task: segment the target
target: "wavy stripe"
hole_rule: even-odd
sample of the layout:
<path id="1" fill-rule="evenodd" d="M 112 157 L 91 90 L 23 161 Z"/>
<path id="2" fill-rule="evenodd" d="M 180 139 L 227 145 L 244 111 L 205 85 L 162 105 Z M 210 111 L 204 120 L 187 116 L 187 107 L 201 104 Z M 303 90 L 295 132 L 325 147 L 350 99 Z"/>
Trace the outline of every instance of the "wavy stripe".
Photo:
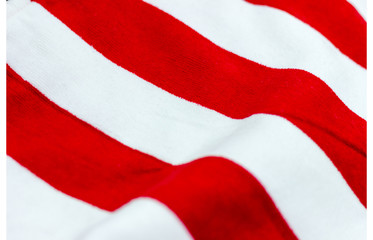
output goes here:
<path id="1" fill-rule="evenodd" d="M 244 118 L 256 113 L 274 114 L 285 118 L 297 126 L 315 141 L 331 159 L 362 203 L 366 206 L 366 121 L 351 112 L 321 80 L 303 71 L 270 69 L 227 52 L 213 44 L 170 16 L 143 2 L 122 1 L 116 5 L 99 6 L 104 3 L 91 1 L 84 4 L 72 7 L 66 7 L 67 11 L 59 12 L 65 1 L 59 1 L 51 7 L 52 12 L 57 11 L 58 15 L 92 44 L 112 60 L 150 82 L 178 96 L 217 111 L 233 118 Z M 59 39 L 66 30 L 56 33 L 56 23 L 42 24 L 46 21 L 40 21 L 38 28 L 51 28 L 35 36 L 33 29 L 26 34 L 27 27 L 22 26 L 22 21 L 14 20 L 13 30 L 8 34 L 16 46 L 10 47 L 13 59 L 8 61 L 14 66 L 26 63 L 24 51 L 28 51 L 33 42 L 24 41 L 26 36 L 36 39 L 51 32 L 57 34 L 47 39 L 55 42 L 59 52 L 66 47 L 71 53 L 69 60 L 76 57 L 70 46 Z M 106 26 L 105 22 L 110 20 L 110 15 L 123 14 L 117 22 L 119 26 Z M 102 10 L 93 18 L 88 17 L 87 12 L 92 12 L 97 6 Z M 31 22 L 39 13 L 34 16 L 21 16 Z M 33 57 L 25 65 L 37 63 Z M 27 71 L 27 65 L 22 69 L 18 67 L 16 71 Z M 77 17 L 63 18 L 71 14 Z M 85 11 L 78 13 L 81 6 Z M 94 68 L 102 67 L 93 63 Z M 48 48 L 47 44 L 42 44 L 43 48 Z M 85 55 L 82 62 L 87 62 Z M 110 29 L 117 29 L 113 33 Z M 105 32 L 110 35 L 105 37 Z"/>
<path id="2" fill-rule="evenodd" d="M 115 65 L 98 53 L 39 6 L 35 5 L 22 14 L 29 26 L 25 28 L 17 23 L 7 28 L 16 31 L 8 33 L 8 63 L 25 79 L 30 82 L 60 106 L 119 141 L 131 147 L 173 164 L 179 164 L 204 156 L 215 155 L 234 160 L 256 176 L 265 187 L 294 231 L 303 239 L 315 239 L 315 228 L 318 239 L 327 239 L 328 233 L 341 240 L 356 233 L 347 234 L 339 229 L 351 230 L 351 226 L 364 227 L 359 219 L 365 216 L 365 211 L 336 169 L 322 151 L 300 131 L 287 121 L 282 118 L 269 115 L 256 115 L 244 120 L 235 120 L 177 97 L 162 90 Z M 39 49 L 30 53 L 29 49 Z"/>
<path id="3" fill-rule="evenodd" d="M 339 49 L 343 53 L 360 65 L 365 68 L 367 67 L 367 43 L 366 22 L 353 6 L 345 0 L 341 0 L 325 1 L 321 0 L 295 1 L 287 0 L 283 1 L 269 0 L 245 0 L 248 2 L 255 4 L 264 5 L 280 9 L 292 15 L 311 26 L 321 33 Z"/>
<path id="4" fill-rule="evenodd" d="M 30 173 L 28 170 L 21 166 L 14 160 L 8 157 L 7 162 L 7 233 L 8 239 L 29 239 L 32 235 L 32 239 L 45 240 L 60 240 L 75 239 L 84 230 L 109 216 L 109 212 L 94 207 L 64 194 L 54 189 L 39 178 Z"/>
<path id="5" fill-rule="evenodd" d="M 305 70 L 322 79 L 350 109 L 362 117 L 366 118 L 366 71 L 343 54 L 318 32 L 311 27 L 288 14 L 276 9 L 247 3 L 241 0 L 192 0 L 188 1 L 178 0 L 173 1 L 163 0 L 145 0 L 149 3 L 170 14 L 219 46 L 238 55 L 269 67 L 285 69 L 292 68 Z"/>
<path id="6" fill-rule="evenodd" d="M 160 202 L 154 199 L 141 197 L 133 200 L 121 208 L 115 211 L 111 217 L 94 226 L 87 230 L 79 239 L 84 240 L 122 239 L 160 239 L 191 240 L 193 239 L 185 227 L 170 209 Z"/>
<path id="7" fill-rule="evenodd" d="M 134 150 L 121 144 L 74 117 L 45 98 L 34 88 L 22 80 L 12 70 L 8 69 L 7 88 L 8 93 L 7 104 L 8 117 L 7 122 L 8 140 L 7 153 L 38 176 L 56 188 L 70 195 L 107 210 L 114 210 L 134 198 L 141 196 L 148 196 L 158 199 L 172 209 L 184 223 L 195 239 L 240 239 L 244 238 L 255 239 L 296 239 L 272 201 L 258 181 L 244 169 L 229 161 L 216 157 L 201 159 L 179 166 L 173 166 L 150 156 Z M 209 221 L 212 215 L 215 221 Z"/>

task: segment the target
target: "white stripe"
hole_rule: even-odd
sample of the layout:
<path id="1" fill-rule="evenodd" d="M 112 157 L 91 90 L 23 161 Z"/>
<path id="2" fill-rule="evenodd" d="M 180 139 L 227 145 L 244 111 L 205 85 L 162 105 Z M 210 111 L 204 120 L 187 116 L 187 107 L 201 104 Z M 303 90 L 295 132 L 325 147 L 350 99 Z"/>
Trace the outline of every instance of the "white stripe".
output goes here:
<path id="1" fill-rule="evenodd" d="M 267 190 L 291 227 L 301 239 L 340 239 L 364 239 L 366 211 L 331 162 L 312 140 L 285 119 L 275 116 L 262 114 L 253 116 L 244 120 L 234 120 L 218 113 L 177 97 L 160 89 L 112 63 L 86 43 L 58 20 L 37 4 L 33 4 L 8 22 L 8 64 L 22 77 L 36 87 L 54 102 L 114 138 L 129 146 L 173 164 L 180 164 L 198 157 L 212 154 L 220 155 L 233 160 L 247 169 L 257 177 Z"/>
<path id="2" fill-rule="evenodd" d="M 113 240 L 117 239 L 140 240 L 148 240 L 152 239 L 157 240 L 191 240 L 193 239 L 183 224 L 173 212 L 164 205 L 156 200 L 149 198 L 137 198 L 127 204 L 105 220 L 89 229 L 85 234 L 78 238 L 80 240 Z"/>
<path id="3" fill-rule="evenodd" d="M 270 7 L 252 4 L 241 0 L 149 0 L 145 0 L 183 22 L 208 39 L 219 46 L 238 55 L 273 68 L 292 68 L 306 70 L 323 80 L 349 108 L 362 117 L 366 118 L 366 70 L 351 60 L 343 54 L 319 32 L 286 12 Z"/>
<path id="4" fill-rule="evenodd" d="M 89 226 L 100 221 L 109 215 L 109 212 L 104 211 L 76 199 L 70 197 L 60 192 L 48 185 L 12 159 L 8 156 L 7 163 L 7 235 L 9 240 L 23 240 L 27 239 L 48 240 L 66 240 L 73 239 Z"/>
<path id="5" fill-rule="evenodd" d="M 6 2 L 7 14 L 7 18 L 11 18 L 12 16 L 16 14 L 20 11 L 29 3 L 30 3 L 30 0 L 11 0 Z"/>

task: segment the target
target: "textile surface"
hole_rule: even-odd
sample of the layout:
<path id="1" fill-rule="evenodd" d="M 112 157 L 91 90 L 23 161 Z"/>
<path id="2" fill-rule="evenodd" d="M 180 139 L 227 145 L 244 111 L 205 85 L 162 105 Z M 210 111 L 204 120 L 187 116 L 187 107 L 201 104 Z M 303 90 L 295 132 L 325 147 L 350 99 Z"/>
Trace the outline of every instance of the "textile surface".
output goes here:
<path id="1" fill-rule="evenodd" d="M 7 5 L 7 227 L 9 240 L 41 240 L 194 239 L 198 240 L 245 239 L 364 240 L 366 236 L 366 18 L 364 0 L 282 0 L 111 0 L 8 0 Z"/>

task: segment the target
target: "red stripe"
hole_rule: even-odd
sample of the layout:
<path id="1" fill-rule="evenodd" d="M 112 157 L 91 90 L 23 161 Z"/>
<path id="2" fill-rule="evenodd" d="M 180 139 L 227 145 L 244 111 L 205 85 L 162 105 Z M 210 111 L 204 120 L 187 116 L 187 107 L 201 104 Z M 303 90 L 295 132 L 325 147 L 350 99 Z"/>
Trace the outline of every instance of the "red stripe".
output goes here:
<path id="1" fill-rule="evenodd" d="M 367 67 L 367 43 L 366 22 L 353 6 L 345 0 L 280 0 L 245 0 L 248 2 L 255 4 L 265 5 L 283 10 L 294 16 L 304 22 L 308 24 L 318 31 L 331 41 L 339 50 L 361 66 L 365 68 Z"/>
<path id="2" fill-rule="evenodd" d="M 186 224 L 195 239 L 225 239 L 235 239 L 239 240 L 246 239 L 255 239 L 259 240 L 268 239 L 287 239 L 285 240 L 297 239 L 288 227 L 278 212 L 273 203 L 257 180 L 244 169 L 225 159 L 216 157 L 199 159 L 187 164 L 181 165 L 175 169 L 173 173 L 159 184 L 146 195 L 159 199 L 177 213 Z"/>
<path id="3" fill-rule="evenodd" d="M 8 67 L 7 84 L 7 153 L 21 164 L 54 187 L 65 193 L 106 210 L 113 211 L 135 197 L 148 196 L 159 200 L 164 203 L 178 215 L 196 240 L 218 239 L 297 239 L 294 235 L 262 186 L 249 172 L 232 162 L 223 158 L 213 157 L 199 159 L 187 164 L 172 166 L 153 157 L 129 148 L 111 138 L 60 108 L 23 80 L 12 70 Z"/>
<path id="4" fill-rule="evenodd" d="M 37 0 L 87 42 L 112 61 L 154 84 L 171 93 L 219 112 L 233 118 L 245 118 L 256 113 L 267 113 L 281 116 L 289 120 L 310 136 L 323 150 L 342 174 L 362 203 L 366 206 L 366 122 L 348 109 L 325 83 L 308 72 L 291 69 L 272 69 L 235 55 L 215 45 L 176 19 L 154 7 L 141 1 L 125 0 L 110 2 L 98 0 L 74 1 L 61 0 L 55 1 Z"/>

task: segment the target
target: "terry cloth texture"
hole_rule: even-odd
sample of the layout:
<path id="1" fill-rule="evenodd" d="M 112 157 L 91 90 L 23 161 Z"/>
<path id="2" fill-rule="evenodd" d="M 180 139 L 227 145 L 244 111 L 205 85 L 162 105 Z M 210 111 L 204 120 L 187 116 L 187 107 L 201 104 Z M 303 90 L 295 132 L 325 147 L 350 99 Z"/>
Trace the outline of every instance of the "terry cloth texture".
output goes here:
<path id="1" fill-rule="evenodd" d="M 117 0 L 113 1 L 91 0 L 8 0 L 7 5 L 7 138 L 8 203 L 7 228 L 9 240 L 49 240 L 184 239 L 207 240 L 231 239 L 286 240 L 290 239 L 321 240 L 362 240 L 366 238 L 366 33 L 365 6 L 362 0 L 292 1 L 252 0 Z"/>

